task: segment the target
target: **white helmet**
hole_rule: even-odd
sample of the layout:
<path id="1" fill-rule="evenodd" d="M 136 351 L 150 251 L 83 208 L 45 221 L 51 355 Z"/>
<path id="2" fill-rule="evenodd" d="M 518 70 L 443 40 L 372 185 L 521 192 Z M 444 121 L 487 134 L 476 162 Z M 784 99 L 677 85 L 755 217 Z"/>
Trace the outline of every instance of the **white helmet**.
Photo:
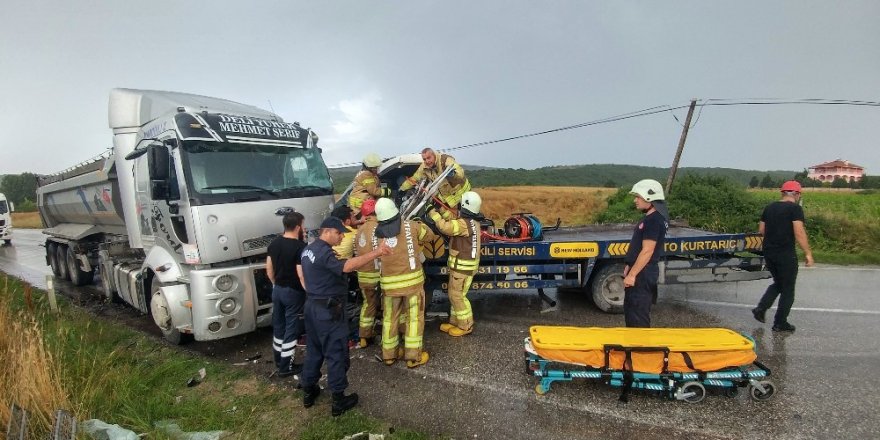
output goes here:
<path id="1" fill-rule="evenodd" d="M 368 153 L 363 159 L 363 165 L 368 168 L 378 168 L 382 163 L 381 157 L 375 153 Z"/>
<path id="2" fill-rule="evenodd" d="M 634 184 L 630 192 L 632 194 L 636 194 L 643 198 L 646 202 L 651 202 L 665 199 L 662 185 L 654 179 L 645 179 Z"/>
<path id="3" fill-rule="evenodd" d="M 479 214 L 480 212 L 482 202 L 481 197 L 477 193 L 472 191 L 468 191 L 463 194 L 460 204 L 461 204 L 461 208 L 466 210 L 473 214 Z"/>
<path id="4" fill-rule="evenodd" d="M 375 207 L 375 211 L 377 218 L 378 222 L 386 221 L 398 215 L 399 211 L 398 209 L 392 200 L 388 198 L 380 198 L 376 203 Z"/>

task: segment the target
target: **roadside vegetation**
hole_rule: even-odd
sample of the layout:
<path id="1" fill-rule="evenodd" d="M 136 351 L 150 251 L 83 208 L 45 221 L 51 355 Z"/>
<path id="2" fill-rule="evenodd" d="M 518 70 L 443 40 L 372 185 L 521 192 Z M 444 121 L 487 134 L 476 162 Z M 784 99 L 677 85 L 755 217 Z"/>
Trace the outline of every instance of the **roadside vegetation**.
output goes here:
<path id="1" fill-rule="evenodd" d="M 803 194 L 802 202 L 805 213 L 807 231 L 816 262 L 828 264 L 880 264 L 880 251 L 876 245 L 880 240 L 880 224 L 876 220 L 880 215 L 880 192 L 873 190 L 849 190 L 833 191 L 807 188 Z M 688 175 L 677 180 L 668 199 L 671 218 L 684 220 L 691 226 L 719 232 L 756 232 L 761 213 L 765 205 L 780 198 L 778 189 L 748 190 L 724 178 L 710 176 Z M 607 199 L 608 208 L 595 219 L 600 223 L 635 222 L 642 215 L 633 208 L 632 197 L 628 188 L 621 188 Z"/>
<path id="2" fill-rule="evenodd" d="M 41 229 L 43 226 L 40 218 L 38 212 L 19 212 L 18 211 L 11 213 L 13 228 L 34 229 Z"/>
<path id="3" fill-rule="evenodd" d="M 154 426 L 157 421 L 172 420 L 185 431 L 228 430 L 231 439 L 337 439 L 361 431 L 384 433 L 391 439 L 420 439 L 426 437 L 416 433 L 398 430 L 388 436 L 389 427 L 354 410 L 336 418 L 329 417 L 329 399 L 323 399 L 310 411 L 301 407 L 301 393 L 292 388 L 293 381 L 271 382 L 176 349 L 146 335 L 93 317 L 85 310 L 72 306 L 58 297 L 60 312 L 50 312 L 45 293 L 0 272 L 0 425 L 8 426 L 13 401 L 29 412 L 29 438 L 46 438 L 56 409 L 64 409 L 74 414 L 79 421 L 94 418 L 129 429 L 152 439 L 170 438 Z M 196 386 L 188 387 L 187 383 L 202 367 L 206 370 L 206 378 Z"/>

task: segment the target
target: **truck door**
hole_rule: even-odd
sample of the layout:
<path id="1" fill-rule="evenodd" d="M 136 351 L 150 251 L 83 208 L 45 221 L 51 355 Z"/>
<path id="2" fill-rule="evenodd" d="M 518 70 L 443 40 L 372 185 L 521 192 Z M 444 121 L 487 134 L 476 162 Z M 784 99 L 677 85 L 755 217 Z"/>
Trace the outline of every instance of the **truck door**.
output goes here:
<path id="1" fill-rule="evenodd" d="M 144 155 L 135 160 L 134 170 L 134 174 L 136 193 L 136 206 L 140 233 L 144 252 L 148 254 L 150 250 L 155 244 L 155 235 L 158 228 L 157 222 L 154 213 L 155 202 L 151 199 L 147 155 Z"/>

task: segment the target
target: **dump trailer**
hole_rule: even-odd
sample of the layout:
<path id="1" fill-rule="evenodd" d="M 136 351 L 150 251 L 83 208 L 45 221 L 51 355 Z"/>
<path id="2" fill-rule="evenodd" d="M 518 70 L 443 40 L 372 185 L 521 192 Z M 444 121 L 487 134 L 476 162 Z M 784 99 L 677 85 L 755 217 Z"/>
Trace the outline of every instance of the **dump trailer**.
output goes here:
<path id="1" fill-rule="evenodd" d="M 6 195 L 0 192 L 0 237 L 5 245 L 11 244 L 12 238 L 12 220 L 11 213 L 14 209 L 14 205 L 6 199 Z"/>
<path id="2" fill-rule="evenodd" d="M 624 293 L 623 276 L 624 260 L 635 225 L 614 224 L 567 227 L 558 224 L 547 226 L 530 213 L 513 213 L 501 226 L 489 221 L 483 222 L 480 265 L 470 290 L 484 292 L 518 290 L 532 290 L 553 307 L 556 302 L 543 292 L 549 288 L 579 290 L 590 296 L 598 308 L 608 313 L 622 313 Z M 755 233 L 716 233 L 672 222 L 667 233 L 661 264 L 660 284 L 669 284 L 743 281 L 770 278 L 761 255 L 763 237 Z M 446 289 L 447 274 L 447 247 L 441 242 L 425 248 L 426 293 Z M 421 161 L 420 154 L 409 154 L 387 159 L 379 169 L 380 179 L 385 186 L 395 189 L 416 170 Z M 410 212 L 406 206 L 419 206 L 416 193 L 412 199 L 406 199 L 401 207 L 402 213 Z"/>
<path id="3" fill-rule="evenodd" d="M 271 285 L 264 268 L 269 241 L 282 233 L 281 216 L 292 211 L 303 213 L 308 237 L 315 237 L 321 220 L 328 214 L 333 205 L 332 183 L 314 132 L 296 122 L 288 123 L 272 112 L 226 100 L 197 95 L 149 90 L 113 89 L 109 101 L 109 125 L 113 133 L 113 147 L 100 156 L 59 173 L 42 178 L 37 193 L 39 213 L 46 228 L 46 260 L 55 276 L 79 285 L 92 283 L 96 274 L 106 298 L 124 301 L 145 314 L 150 314 L 166 339 L 175 344 L 189 339 L 214 340 L 242 334 L 271 324 Z"/>

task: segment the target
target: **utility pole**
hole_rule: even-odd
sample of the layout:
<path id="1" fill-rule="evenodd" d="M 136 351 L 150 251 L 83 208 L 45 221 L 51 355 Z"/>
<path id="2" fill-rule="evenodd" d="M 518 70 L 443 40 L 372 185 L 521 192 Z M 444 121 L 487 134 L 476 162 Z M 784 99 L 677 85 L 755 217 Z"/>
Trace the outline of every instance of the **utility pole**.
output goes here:
<path id="1" fill-rule="evenodd" d="M 677 150 L 670 172 L 665 189 L 665 195 L 669 195 L 671 193 L 671 189 L 678 167 L 679 162 L 686 140 L 697 101 L 696 99 L 692 99 L 690 105 L 683 128 Z"/>

